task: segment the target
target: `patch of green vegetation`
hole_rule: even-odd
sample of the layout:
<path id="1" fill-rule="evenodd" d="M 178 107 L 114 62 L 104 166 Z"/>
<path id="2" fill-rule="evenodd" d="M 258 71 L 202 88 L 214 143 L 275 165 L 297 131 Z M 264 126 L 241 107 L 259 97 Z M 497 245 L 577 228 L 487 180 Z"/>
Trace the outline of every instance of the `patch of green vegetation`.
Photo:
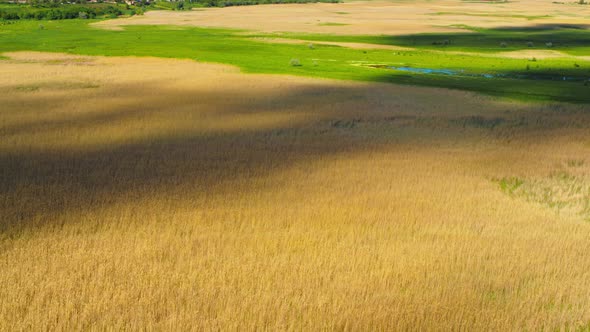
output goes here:
<path id="1" fill-rule="evenodd" d="M 552 17 L 549 15 L 534 15 L 512 14 L 514 15 L 506 14 L 480 13 L 465 12 L 437 12 L 429 15 L 434 15 L 438 16 L 443 15 L 456 15 L 465 16 L 488 17 L 512 18 L 519 18 L 529 20 L 534 20 L 548 18 Z"/>
<path id="2" fill-rule="evenodd" d="M 500 189 L 504 192 L 508 194 L 514 194 L 514 192 L 524 184 L 524 180 L 520 178 L 516 177 L 506 177 L 508 178 L 497 179 L 493 181 L 497 182 L 500 187 Z"/>
<path id="3" fill-rule="evenodd" d="M 556 210 L 558 213 L 565 212 L 580 216 L 582 219 L 590 221 L 590 178 L 583 175 L 575 175 L 564 169 L 561 169 L 554 172 L 545 178 L 539 178 L 523 179 L 515 177 L 504 178 L 495 180 L 499 185 L 502 191 L 514 197 L 520 198 L 527 201 L 543 205 Z M 583 160 L 575 160 L 573 161 L 567 161 L 566 165 L 570 167 L 581 167 L 583 164 Z"/>
<path id="4" fill-rule="evenodd" d="M 148 8 L 174 10 L 192 10 L 193 8 L 214 7 L 248 6 L 249 5 L 274 4 L 291 3 L 338 3 L 340 0 L 192 0 L 190 1 L 182 0 L 180 1 L 174 1 L 170 2 L 166 1 L 158 1 L 151 4 Z"/>
<path id="5" fill-rule="evenodd" d="M 587 55 L 590 51 L 590 31 L 579 26 L 563 24 L 557 25 L 543 24 L 537 26 L 527 27 L 484 29 L 463 25 L 454 25 L 455 28 L 469 30 L 465 32 L 455 33 L 434 33 L 392 36 L 352 36 L 308 34 L 284 34 L 282 38 L 292 38 L 310 40 L 316 40 L 340 42 L 351 42 L 401 46 L 423 49 L 447 50 L 484 53 L 493 53 L 501 51 L 512 51 L 528 49 L 547 49 L 558 50 L 573 55 Z"/>
<path id="6" fill-rule="evenodd" d="M 584 165 L 585 161 L 586 160 L 580 159 L 570 159 L 572 160 L 568 160 L 566 163 L 568 167 L 581 167 Z"/>
<path id="7" fill-rule="evenodd" d="M 15 87 L 15 90 L 19 91 L 28 92 L 38 91 L 41 87 L 38 85 L 23 85 Z"/>
<path id="8" fill-rule="evenodd" d="M 258 41 L 252 37 L 306 38 L 307 40 L 388 43 L 408 41 L 412 38 L 433 40 L 433 36 L 349 36 L 245 33 L 237 30 L 157 26 L 129 26 L 120 31 L 98 29 L 89 25 L 94 20 L 68 20 L 64 21 L 46 21 L 42 30 L 36 21 L 21 21 L 2 27 L 0 35 L 0 52 L 17 51 L 39 51 L 108 56 L 153 56 L 157 57 L 195 59 L 201 61 L 230 64 L 240 67 L 244 72 L 286 74 L 353 80 L 384 82 L 441 87 L 481 92 L 496 96 L 533 100 L 590 102 L 590 87 L 579 80 L 590 78 L 590 62 L 570 59 L 548 59 L 532 62 L 525 60 L 440 52 L 438 47 L 427 44 L 414 50 L 396 51 L 384 49 L 364 50 L 318 44 L 312 47 L 302 44 L 271 43 Z M 462 72 L 463 76 L 419 74 L 360 65 L 364 63 L 378 63 L 384 66 L 404 66 L 420 68 L 448 69 Z M 461 35 L 445 35 L 453 44 L 444 47 L 459 49 L 453 41 L 469 37 Z M 299 59 L 299 65 L 292 66 L 290 59 Z M 576 35 L 587 36 L 587 32 L 574 31 Z M 553 80 L 565 76 L 576 80 Z M 580 44 L 589 37 L 580 37 L 577 43 Z M 492 79 L 483 77 L 489 74 L 497 75 Z M 437 40 L 443 36 L 435 35 Z"/>
<path id="9" fill-rule="evenodd" d="M 64 0 L 30 0 L 27 4 L 0 2 L 0 20 L 38 19 L 36 20 L 45 19 L 54 20 L 78 18 L 78 13 L 85 13 L 90 18 L 106 17 L 113 18 L 123 15 L 129 15 L 142 14 L 146 11 L 153 10 L 190 10 L 207 7 L 222 7 L 287 3 L 338 3 L 340 0 L 183 0 L 175 1 L 153 0 L 146 0 L 136 1 L 131 5 L 125 4 L 121 1 L 110 3 L 89 3 L 85 1 L 79 1 L 71 2 Z M 86 18 L 83 14 L 81 18 Z"/>
<path id="10" fill-rule="evenodd" d="M 349 25 L 349 24 L 333 22 L 327 22 L 323 23 L 319 23 L 318 25 L 321 26 L 344 26 Z"/>

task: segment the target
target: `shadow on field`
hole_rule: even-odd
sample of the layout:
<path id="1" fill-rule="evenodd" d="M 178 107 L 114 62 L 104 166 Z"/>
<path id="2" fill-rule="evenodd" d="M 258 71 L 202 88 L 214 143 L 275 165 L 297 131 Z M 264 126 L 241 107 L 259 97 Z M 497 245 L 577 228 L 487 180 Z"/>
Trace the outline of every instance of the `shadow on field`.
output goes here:
<path id="1" fill-rule="evenodd" d="M 228 190 L 247 190 L 249 179 L 262 178 L 296 163 L 311 161 L 324 155 L 353 150 L 359 147 L 345 130 L 329 122 L 335 118 L 346 124 L 353 112 L 344 105 L 366 104 L 370 91 L 327 86 L 298 88 L 287 92 L 282 91 L 256 94 L 231 91 L 215 93 L 208 91 L 205 95 L 190 89 L 164 89 L 160 81 L 157 93 L 138 93 L 135 86 L 119 85 L 105 92 L 104 96 L 123 96 L 119 102 L 110 104 L 88 103 L 83 112 L 69 112 L 65 115 L 31 122 L 0 126 L 0 139 L 5 142 L 14 141 L 17 147 L 0 152 L 0 211 L 2 215 L 0 229 L 2 233 L 15 233 L 30 227 L 43 226 L 65 213 L 80 213 L 107 208 L 113 204 L 138 202 L 147 198 L 168 198 L 171 205 L 190 199 L 198 202 L 202 197 L 222 194 Z M 31 110 L 34 106 L 58 109 L 71 102 L 54 95 L 49 96 L 29 94 L 26 98 Z M 141 87 L 152 92 L 155 85 Z M 231 125 L 237 117 L 242 124 Z M 88 137 L 92 143 L 79 143 Z M 77 97 L 83 102 L 84 94 Z"/>
<path id="2" fill-rule="evenodd" d="M 447 33 L 432 33 L 390 36 L 353 36 L 333 37 L 335 41 L 351 41 L 443 51 L 429 54 L 433 57 L 430 63 L 420 60 L 412 60 L 413 51 L 403 51 L 395 52 L 402 57 L 389 62 L 380 62 L 378 66 L 383 67 L 392 66 L 428 70 L 445 70 L 463 74 L 419 74 L 411 70 L 399 71 L 379 67 L 371 74 L 370 81 L 448 88 L 477 92 L 495 96 L 529 100 L 537 100 L 555 102 L 590 103 L 590 62 L 581 56 L 587 55 L 590 48 L 590 25 L 540 24 L 528 27 L 503 27 L 492 29 L 469 28 L 473 32 Z M 474 57 L 461 60 L 463 54 L 445 53 L 445 51 L 473 52 L 493 54 L 526 51 L 519 54 L 508 54 L 507 58 L 497 57 L 498 64 L 483 65 L 471 72 L 470 66 L 464 67 L 464 61 L 478 61 Z M 456 61 L 448 61 L 448 57 L 457 57 Z M 552 57 L 551 62 L 543 56 Z M 510 64 L 503 64 L 505 58 Z M 561 57 L 559 52 L 566 52 Z"/>
<path id="3" fill-rule="evenodd" d="M 562 29 L 585 30 L 590 29 L 590 24 L 580 24 L 558 23 L 548 23 L 544 24 L 537 24 L 532 26 L 518 27 L 497 27 L 492 30 L 505 31 L 518 32 L 539 31 L 562 30 Z"/>
<path id="4" fill-rule="evenodd" d="M 111 104 L 88 103 L 84 112 L 73 112 L 52 118 L 0 127 L 0 138 L 5 142 L 15 142 L 13 147 L 0 152 L 0 210 L 2 217 L 0 232 L 15 235 L 26 228 L 46 226 L 65 214 L 75 214 L 82 220 L 84 213 L 106 209 L 117 204 L 132 204 L 156 199 L 166 201 L 170 210 L 181 204 L 199 206 L 203 199 L 214 196 L 224 197 L 230 192 L 247 192 L 253 188 L 252 180 L 257 180 L 256 190 L 264 190 L 265 178 L 297 164 L 304 164 L 342 153 L 354 153 L 383 148 L 394 149 L 397 145 L 419 141 L 434 145 L 464 139 L 466 125 L 478 131 L 473 135 L 485 137 L 505 124 L 507 130 L 516 130 L 523 135 L 545 129 L 524 123 L 520 119 L 527 115 L 525 107 L 520 106 L 519 124 L 509 119 L 490 127 L 485 117 L 514 108 L 500 108 L 488 99 L 480 99 L 432 89 L 368 85 L 334 86 L 330 85 L 304 86 L 286 91 L 278 89 L 256 94 L 234 90 L 202 93 L 196 90 L 158 87 L 158 93 L 139 93 L 136 86 L 120 84 L 104 92 L 104 96 L 110 96 Z M 48 97 L 32 94 L 26 97 L 29 105 L 67 105 L 72 103 L 55 96 Z M 545 130 L 553 130 L 572 125 L 569 121 L 555 121 Z M 482 113 L 482 103 L 489 104 L 486 113 Z M 153 91 L 154 87 L 142 86 L 142 91 Z M 417 132 L 427 135 L 423 137 L 411 136 Z M 84 102 L 85 96 L 82 92 L 77 98 Z"/>
<path id="5" fill-rule="evenodd" d="M 590 81 L 585 80 L 587 76 L 582 76 L 574 70 L 560 68 L 545 70 L 527 69 L 526 64 L 521 71 L 504 71 L 500 73 L 503 77 L 486 78 L 445 75 L 417 74 L 410 74 L 380 67 L 381 75 L 375 77 L 375 81 L 379 82 L 442 88 L 476 92 L 496 97 L 520 99 L 548 102 L 556 102 L 575 103 L 586 105 L 590 102 Z"/>
<path id="6" fill-rule="evenodd" d="M 582 25 L 562 24 L 539 24 L 525 27 L 519 26 L 509 26 L 490 29 L 470 28 L 474 32 L 450 33 L 431 33 L 380 37 L 381 43 L 400 46 L 423 47 L 437 49 L 477 49 L 481 51 L 498 51 L 503 49 L 507 50 L 530 49 L 547 49 L 566 50 L 578 47 L 590 47 L 590 24 Z M 547 43 L 551 43 L 549 47 Z"/>

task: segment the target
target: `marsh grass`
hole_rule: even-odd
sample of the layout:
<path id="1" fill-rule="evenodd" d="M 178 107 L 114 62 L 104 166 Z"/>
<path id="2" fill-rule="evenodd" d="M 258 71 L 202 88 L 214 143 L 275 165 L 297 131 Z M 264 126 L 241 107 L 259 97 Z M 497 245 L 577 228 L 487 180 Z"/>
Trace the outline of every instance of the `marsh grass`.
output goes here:
<path id="1" fill-rule="evenodd" d="M 516 177 L 507 177 L 509 178 L 495 179 L 493 181 L 498 183 L 502 191 L 508 194 L 512 194 L 524 184 L 524 180 L 521 179 Z"/>
<path id="2" fill-rule="evenodd" d="M 568 163 L 590 154 L 590 116 L 585 105 L 535 104 L 498 100 L 465 92 L 385 84 L 356 83 L 279 75 L 243 75 L 236 68 L 179 60 L 147 58 L 92 58 L 94 66 L 46 63 L 67 55 L 18 53 L 0 64 L 0 165 L 0 285 L 0 330 L 260 330 L 565 330 L 585 327 L 590 319 L 589 254 L 590 225 L 577 213 L 588 186 L 588 163 Z M 73 81 L 96 84 L 94 89 L 21 91 L 10 90 L 5 87 Z M 510 196 L 489 178 L 505 179 Z"/>

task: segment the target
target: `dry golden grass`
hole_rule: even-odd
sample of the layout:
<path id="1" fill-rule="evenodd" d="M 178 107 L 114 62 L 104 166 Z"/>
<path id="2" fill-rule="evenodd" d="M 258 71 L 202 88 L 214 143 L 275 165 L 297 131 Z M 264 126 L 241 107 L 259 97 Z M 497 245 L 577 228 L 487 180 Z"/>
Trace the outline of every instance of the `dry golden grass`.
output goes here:
<path id="1" fill-rule="evenodd" d="M 533 194 L 543 186 L 556 187 L 554 176 L 560 172 L 569 173 L 576 185 L 588 189 L 590 168 L 590 116 L 586 106 L 528 104 L 500 101 L 463 92 L 389 85 L 352 83 L 268 75 L 243 75 L 233 68 L 185 61 L 142 58 L 98 58 L 14 52 L 9 60 L 0 61 L 0 216 L 0 330 L 144 329 L 171 330 L 320 330 L 557 330 L 587 326 L 590 321 L 590 228 L 579 196 L 563 194 L 569 208 L 559 208 Z M 521 187 L 510 188 L 510 178 L 520 178 Z"/>
<path id="2" fill-rule="evenodd" d="M 304 40 L 269 37 L 254 37 L 250 39 L 253 40 L 268 43 L 292 44 L 319 45 L 331 45 L 349 48 L 358 49 L 374 49 L 397 50 L 414 50 L 414 48 L 404 47 L 392 45 L 371 44 L 367 43 L 340 42 L 330 42 L 314 41 L 312 42 Z"/>
<path id="3" fill-rule="evenodd" d="M 483 2 L 469 2 L 458 0 L 439 0 L 435 1 L 360 1 L 331 4 L 326 3 L 306 4 L 291 4 L 200 9 L 189 12 L 151 11 L 141 16 L 99 22 L 95 25 L 109 29 L 118 29 L 126 25 L 167 25 L 217 27 L 226 27 L 269 32 L 292 32 L 371 35 L 398 35 L 434 32 L 455 32 L 464 30 L 451 27 L 463 25 L 492 28 L 499 27 L 522 27 L 557 24 L 588 25 L 588 12 L 585 8 L 572 3 L 560 4 L 550 0 L 528 0 L 512 1 L 501 4 L 491 4 Z"/>

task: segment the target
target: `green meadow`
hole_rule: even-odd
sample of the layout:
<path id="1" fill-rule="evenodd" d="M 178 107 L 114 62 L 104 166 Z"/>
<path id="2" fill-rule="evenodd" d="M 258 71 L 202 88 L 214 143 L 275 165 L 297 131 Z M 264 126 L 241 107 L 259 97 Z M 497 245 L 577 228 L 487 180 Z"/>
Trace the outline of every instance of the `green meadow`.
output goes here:
<path id="1" fill-rule="evenodd" d="M 488 30 L 472 28 L 463 32 L 451 34 L 422 34 L 399 36 L 349 36 L 285 33 L 264 34 L 237 30 L 186 27 L 152 26 L 129 26 L 121 30 L 103 30 L 90 25 L 97 20 L 69 20 L 65 21 L 21 21 L 0 25 L 0 52 L 29 51 L 59 52 L 86 55 L 123 56 L 145 56 L 192 59 L 199 61 L 236 65 L 245 72 L 284 74 L 441 87 L 474 91 L 497 96 L 533 100 L 580 102 L 590 102 L 590 61 L 574 56 L 586 54 L 590 48 L 590 35 L 587 31 L 568 26 L 541 26 L 533 28 Z M 563 57 L 544 59 L 529 58 L 517 59 L 497 56 L 493 53 L 520 50 L 553 50 L 563 52 Z M 314 43 L 315 42 L 350 42 L 409 47 L 409 50 L 382 49 L 358 49 Z M 390 69 L 387 67 L 400 67 L 454 71 L 461 74 L 428 74 Z M 292 44 L 273 42 L 273 37 L 306 40 L 310 43 Z M 272 37 L 261 41 L 261 37 Z"/>

